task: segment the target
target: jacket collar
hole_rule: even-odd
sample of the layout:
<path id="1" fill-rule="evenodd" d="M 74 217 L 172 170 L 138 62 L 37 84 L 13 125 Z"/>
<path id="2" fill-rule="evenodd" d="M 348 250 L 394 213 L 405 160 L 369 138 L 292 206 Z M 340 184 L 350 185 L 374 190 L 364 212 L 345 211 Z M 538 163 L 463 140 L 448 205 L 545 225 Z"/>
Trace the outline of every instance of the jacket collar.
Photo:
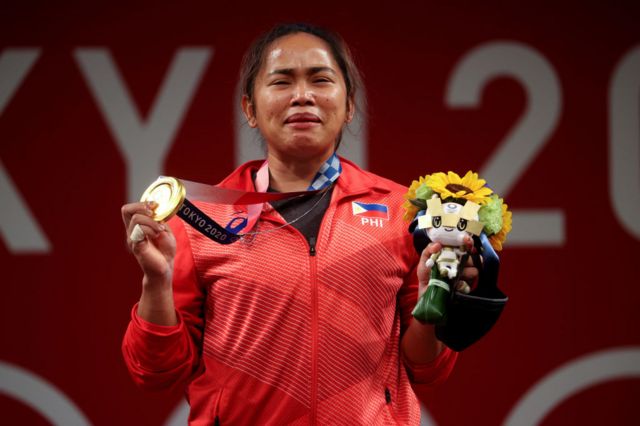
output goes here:
<path id="1" fill-rule="evenodd" d="M 346 196 L 364 193 L 368 192 L 372 190 L 387 193 L 391 191 L 391 187 L 386 180 L 378 178 L 360 169 L 357 165 L 340 156 L 343 170 L 337 182 L 337 187 L 342 195 Z M 246 191 L 256 191 L 252 177 L 265 160 L 252 160 L 240 166 L 222 181 L 217 185 L 221 187 L 241 190 Z"/>

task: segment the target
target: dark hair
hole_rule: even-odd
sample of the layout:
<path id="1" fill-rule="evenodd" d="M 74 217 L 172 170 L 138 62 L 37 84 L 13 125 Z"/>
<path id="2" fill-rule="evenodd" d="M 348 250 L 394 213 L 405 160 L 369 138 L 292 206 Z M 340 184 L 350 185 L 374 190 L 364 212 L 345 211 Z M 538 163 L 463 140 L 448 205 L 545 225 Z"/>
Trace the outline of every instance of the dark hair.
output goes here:
<path id="1" fill-rule="evenodd" d="M 288 23 L 276 25 L 253 42 L 243 57 L 240 75 L 242 92 L 249 100 L 253 102 L 253 94 L 256 77 L 263 63 L 265 52 L 272 42 L 287 35 L 298 33 L 308 33 L 321 39 L 329 45 L 331 52 L 343 75 L 346 87 L 347 99 L 355 99 L 356 90 L 362 85 L 360 73 L 354 62 L 350 49 L 339 35 L 329 30 L 304 23 Z"/>

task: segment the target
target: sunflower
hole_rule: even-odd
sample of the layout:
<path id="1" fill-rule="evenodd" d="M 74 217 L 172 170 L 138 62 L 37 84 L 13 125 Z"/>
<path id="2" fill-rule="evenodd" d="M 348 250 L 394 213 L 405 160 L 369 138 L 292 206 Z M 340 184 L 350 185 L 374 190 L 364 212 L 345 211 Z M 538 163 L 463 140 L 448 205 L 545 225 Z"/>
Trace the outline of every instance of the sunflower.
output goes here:
<path id="1" fill-rule="evenodd" d="M 426 185 L 439 194 L 441 199 L 444 200 L 451 197 L 461 199 L 465 199 L 483 205 L 489 200 L 488 196 L 492 193 L 491 189 L 485 186 L 486 181 L 478 178 L 478 174 L 470 171 L 461 179 L 456 173 L 450 171 L 446 174 L 441 172 L 430 175 L 426 181 Z"/>
<path id="2" fill-rule="evenodd" d="M 410 201 L 418 198 L 417 192 L 421 195 L 426 187 L 426 180 L 430 177 L 427 175 L 419 178 L 419 180 L 414 180 L 411 184 L 407 193 L 403 196 L 406 200 L 403 205 L 405 212 L 404 217 L 403 217 L 405 221 L 412 221 L 416 214 L 420 209 Z"/>
<path id="3" fill-rule="evenodd" d="M 489 241 L 493 248 L 497 251 L 502 250 L 502 246 L 506 239 L 506 235 L 511 231 L 512 227 L 512 212 L 508 210 L 507 204 L 501 198 L 502 204 L 501 208 L 502 212 L 502 228 L 498 232 L 494 234 L 489 236 Z"/>

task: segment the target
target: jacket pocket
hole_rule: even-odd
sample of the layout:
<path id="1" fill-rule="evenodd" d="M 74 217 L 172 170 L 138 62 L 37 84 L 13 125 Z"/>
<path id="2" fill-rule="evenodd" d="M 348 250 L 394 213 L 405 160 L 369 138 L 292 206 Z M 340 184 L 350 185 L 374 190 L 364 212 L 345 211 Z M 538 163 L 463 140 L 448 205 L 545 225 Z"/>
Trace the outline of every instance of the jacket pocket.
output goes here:
<path id="1" fill-rule="evenodd" d="M 213 425 L 215 426 L 219 426 L 221 425 L 220 414 L 220 409 L 223 390 L 224 389 L 220 389 L 220 390 L 214 401 L 213 406 Z"/>
<path id="2" fill-rule="evenodd" d="M 391 391 L 391 389 L 387 386 L 385 386 L 383 391 L 384 393 L 384 401 L 389 414 L 395 423 L 397 423 L 396 414 L 393 403 L 394 403 L 393 397 Z"/>

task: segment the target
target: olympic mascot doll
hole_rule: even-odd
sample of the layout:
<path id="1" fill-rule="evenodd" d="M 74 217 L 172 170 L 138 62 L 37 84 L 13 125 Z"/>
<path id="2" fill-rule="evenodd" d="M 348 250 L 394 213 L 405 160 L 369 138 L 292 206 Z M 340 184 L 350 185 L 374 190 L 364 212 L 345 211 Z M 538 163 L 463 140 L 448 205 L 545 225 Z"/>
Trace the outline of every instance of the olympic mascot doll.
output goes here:
<path id="1" fill-rule="evenodd" d="M 415 318 L 424 323 L 436 324 L 436 336 L 451 348 L 459 351 L 473 344 L 495 324 L 508 298 L 497 287 L 499 260 L 495 250 L 500 251 L 512 224 L 512 216 L 503 199 L 496 195 L 477 174 L 469 171 L 463 178 L 453 172 L 429 174 L 412 183 L 406 196 L 405 209 L 405 219 L 411 222 L 409 230 L 413 235 L 415 249 L 420 254 L 429 242 L 439 242 L 443 248 L 428 259 L 427 266 L 431 268 L 431 275 L 426 291 L 419 299 L 413 312 Z M 463 267 L 470 255 L 480 272 L 478 280 L 473 287 L 459 280 Z M 474 247 L 468 247 L 464 242 L 466 236 L 472 237 Z"/>

